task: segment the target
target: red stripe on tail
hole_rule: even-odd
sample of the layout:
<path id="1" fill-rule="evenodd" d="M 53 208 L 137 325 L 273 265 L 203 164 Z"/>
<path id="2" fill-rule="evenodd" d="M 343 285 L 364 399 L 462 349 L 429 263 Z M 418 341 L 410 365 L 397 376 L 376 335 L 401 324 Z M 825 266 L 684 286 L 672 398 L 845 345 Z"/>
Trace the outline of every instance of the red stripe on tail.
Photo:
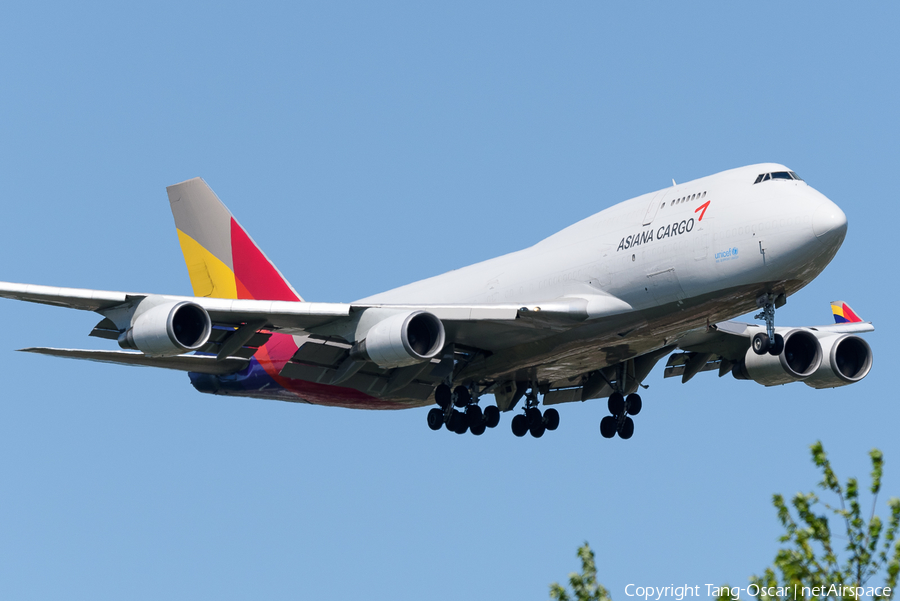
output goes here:
<path id="1" fill-rule="evenodd" d="M 862 319 L 854 313 L 852 309 L 845 303 L 843 303 L 843 315 L 846 320 L 850 322 L 862 322 Z"/>
<path id="2" fill-rule="evenodd" d="M 297 301 L 301 300 L 286 282 L 278 271 L 263 254 L 238 223 L 232 217 L 231 224 L 231 236 L 232 256 L 235 276 L 237 280 L 238 297 L 263 300 Z"/>

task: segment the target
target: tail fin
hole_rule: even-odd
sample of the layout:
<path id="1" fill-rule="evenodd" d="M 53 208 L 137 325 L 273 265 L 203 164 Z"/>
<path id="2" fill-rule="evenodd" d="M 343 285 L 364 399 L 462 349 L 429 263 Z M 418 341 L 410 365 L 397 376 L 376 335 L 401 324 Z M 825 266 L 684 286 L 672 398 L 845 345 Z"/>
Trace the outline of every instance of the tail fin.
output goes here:
<path id="1" fill-rule="evenodd" d="M 211 189 L 200 177 L 166 187 L 182 250 L 185 259 L 195 296 L 240 299 L 298 301 L 303 300 L 278 270 L 253 241 Z"/>
<path id="2" fill-rule="evenodd" d="M 863 321 L 844 301 L 833 301 L 831 304 L 833 314 L 836 323 L 857 323 Z"/>

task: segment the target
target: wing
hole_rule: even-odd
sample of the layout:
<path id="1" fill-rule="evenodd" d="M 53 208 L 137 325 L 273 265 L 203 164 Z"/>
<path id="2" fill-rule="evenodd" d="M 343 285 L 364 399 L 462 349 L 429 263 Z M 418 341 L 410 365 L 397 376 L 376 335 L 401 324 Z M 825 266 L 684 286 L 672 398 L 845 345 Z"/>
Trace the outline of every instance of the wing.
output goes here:
<path id="1" fill-rule="evenodd" d="M 733 367 L 741 363 L 746 357 L 751 346 L 752 337 L 757 333 L 765 331 L 765 327 L 761 325 L 729 321 L 716 324 L 706 329 L 686 333 L 677 343 L 682 352 L 676 352 L 669 357 L 664 374 L 665 378 L 681 376 L 684 384 L 700 372 L 718 370 L 720 377 L 730 373 Z M 874 331 L 874 325 L 870 322 L 863 322 L 844 302 L 836 302 L 831 305 L 845 308 L 848 314 L 853 316 L 853 320 L 818 326 L 794 327 L 776 327 L 776 333 L 786 337 L 791 333 L 801 330 L 807 332 L 820 343 L 825 343 L 830 349 L 834 341 L 850 335 Z M 825 362 L 830 361 L 831 357 L 824 357 Z"/>
<path id="2" fill-rule="evenodd" d="M 226 375 L 242 369 L 247 366 L 248 360 L 231 357 L 223 361 L 217 361 L 214 356 L 191 355 L 182 355 L 175 357 L 149 357 L 141 352 L 45 348 L 25 348 L 20 351 L 25 352 L 53 356 L 88 360 L 92 361 L 124 365 L 155 367 L 214 375 Z"/>
<path id="3" fill-rule="evenodd" d="M 611 295 L 584 295 L 564 297 L 545 303 L 522 306 L 507 304 L 426 304 L 404 305 L 327 303 L 194 297 L 66 288 L 0 282 L 0 297 L 101 313 L 105 318 L 90 332 L 93 336 L 117 340 L 130 326 L 138 307 L 144 303 L 155 305 L 187 302 L 200 306 L 208 313 L 212 326 L 210 338 L 199 351 L 216 354 L 220 360 L 229 357 L 248 359 L 272 332 L 325 339 L 336 338 L 352 344 L 364 337 L 367 324 L 360 317 L 367 312 L 371 313 L 375 322 L 382 316 L 406 312 L 424 311 L 437 317 L 445 326 L 448 342 L 489 352 L 516 344 L 537 340 L 568 329 L 586 320 L 623 313 L 632 310 L 630 305 Z"/>

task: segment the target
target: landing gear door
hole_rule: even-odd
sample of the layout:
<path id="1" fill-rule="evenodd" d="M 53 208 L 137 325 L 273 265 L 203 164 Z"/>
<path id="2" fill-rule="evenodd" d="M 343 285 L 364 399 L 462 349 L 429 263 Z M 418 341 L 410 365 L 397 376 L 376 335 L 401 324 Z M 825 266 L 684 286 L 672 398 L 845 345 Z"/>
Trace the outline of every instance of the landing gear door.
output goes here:
<path id="1" fill-rule="evenodd" d="M 649 205 L 643 220 L 643 225 L 646 226 L 651 224 L 665 199 L 668 189 L 659 192 L 654 195 Z"/>

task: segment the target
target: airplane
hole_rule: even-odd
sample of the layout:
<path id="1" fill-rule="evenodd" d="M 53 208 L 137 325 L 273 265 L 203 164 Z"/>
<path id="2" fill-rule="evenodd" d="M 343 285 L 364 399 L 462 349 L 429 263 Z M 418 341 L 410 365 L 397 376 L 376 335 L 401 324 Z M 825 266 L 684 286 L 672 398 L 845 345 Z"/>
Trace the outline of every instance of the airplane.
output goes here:
<path id="1" fill-rule="evenodd" d="M 196 178 L 166 188 L 194 297 L 64 288 L 0 282 L 0 297 L 96 312 L 103 317 L 89 335 L 118 342 L 122 350 L 26 348 L 21 351 L 52 356 L 185 371 L 199 392 L 363 409 L 396 409 L 432 406 L 426 417 L 430 429 L 480 435 L 499 424 L 501 414 L 516 411 L 510 422 L 514 435 L 539 437 L 559 426 L 558 404 L 606 398 L 609 412 L 599 423 L 602 437 L 630 439 L 643 402 L 639 393 L 655 364 L 669 354 L 663 377 L 681 376 L 683 383 L 708 370 L 769 386 L 801 381 L 817 389 L 860 382 L 872 369 L 872 349 L 858 334 L 875 330 L 842 301 L 832 303 L 835 324 L 811 327 L 775 327 L 775 311 L 827 267 L 845 239 L 848 219 L 839 207 L 782 164 L 766 163 L 733 169 L 645 194 L 598 212 L 525 249 L 348 303 L 307 302 L 298 294 L 202 179 Z M 740 324 L 728 320 L 757 309 L 762 324 Z"/>

